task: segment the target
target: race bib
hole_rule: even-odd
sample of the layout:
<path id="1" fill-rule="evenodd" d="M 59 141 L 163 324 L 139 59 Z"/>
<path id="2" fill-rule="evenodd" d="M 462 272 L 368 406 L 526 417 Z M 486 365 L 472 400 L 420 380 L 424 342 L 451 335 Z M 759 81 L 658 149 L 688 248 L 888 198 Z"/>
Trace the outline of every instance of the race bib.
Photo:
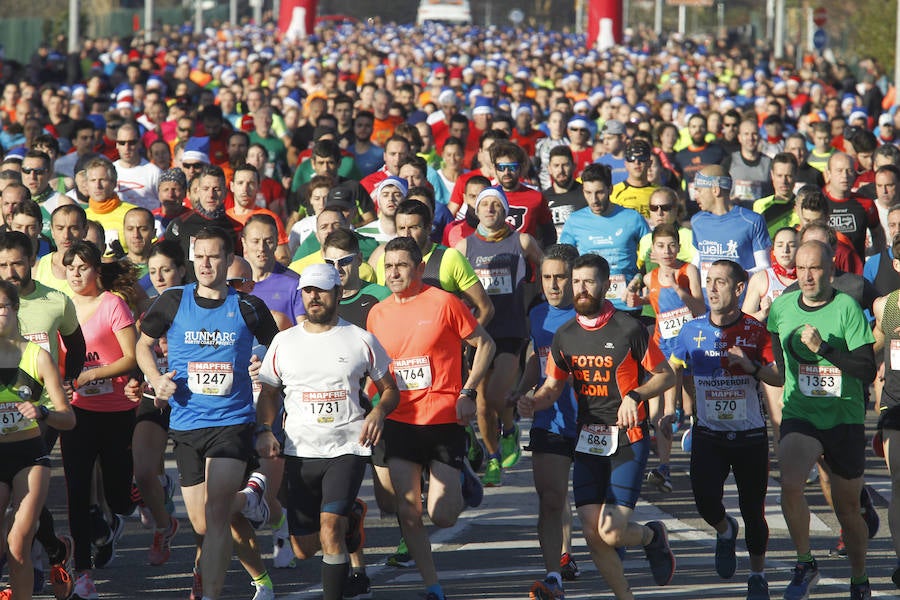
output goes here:
<path id="1" fill-rule="evenodd" d="M 683 325 L 692 319 L 692 313 L 688 307 L 682 307 L 677 309 L 660 313 L 657 317 L 657 322 L 662 339 L 671 339 L 677 337 Z"/>
<path id="2" fill-rule="evenodd" d="M 47 332 L 34 332 L 36 333 L 23 334 L 23 337 L 36 344 L 48 352 L 52 351 L 51 350 L 49 339 L 49 336 Z"/>
<path id="3" fill-rule="evenodd" d="M 801 393 L 807 396 L 816 397 L 840 397 L 842 386 L 842 375 L 840 370 L 836 367 L 804 364 L 799 364 L 798 382 Z"/>
<path id="4" fill-rule="evenodd" d="M 705 392 L 705 398 L 706 418 L 711 422 L 730 423 L 746 421 L 747 416 L 747 397 L 744 389 L 712 389 Z"/>
<path id="5" fill-rule="evenodd" d="M 0 435 L 7 435 L 27 428 L 31 426 L 33 422 L 31 419 L 26 419 L 19 411 L 15 403 L 10 402 L 0 404 Z"/>
<path id="6" fill-rule="evenodd" d="M 432 371 L 429 357 L 425 356 L 400 359 L 393 360 L 394 376 L 400 391 L 421 390 L 431 387 L 432 383 Z"/>
<path id="7" fill-rule="evenodd" d="M 701 261 L 700 268 L 700 273 L 701 283 L 703 287 L 706 287 L 706 279 L 709 271 L 712 265 L 712 261 Z"/>
<path id="8" fill-rule="evenodd" d="M 609 278 L 610 283 L 610 287 L 606 295 L 606 299 L 620 299 L 626 286 L 625 275 L 623 274 L 611 274 Z"/>
<path id="9" fill-rule="evenodd" d="M 344 420 L 348 413 L 347 402 L 349 393 L 345 390 L 334 390 L 321 392 L 303 392 L 301 398 L 303 405 L 300 416 L 303 422 L 321 424 L 333 424 Z"/>
<path id="10" fill-rule="evenodd" d="M 734 180 L 732 197 L 746 201 L 755 200 L 761 197 L 761 183 L 756 181 L 744 180 Z"/>
<path id="11" fill-rule="evenodd" d="M 91 396 L 96 396 L 113 393 L 113 384 L 111 379 L 107 378 L 101 379 L 94 379 L 78 387 L 77 391 L 80 396 L 88 397 Z M 99 365 L 85 370 L 88 374 L 99 367 L 105 365 Z"/>
<path id="12" fill-rule="evenodd" d="M 496 295 L 509 294 L 513 293 L 512 275 L 509 268 L 480 268 L 475 270 L 476 274 L 488 295 Z"/>
<path id="13" fill-rule="evenodd" d="M 542 378 L 546 374 L 546 370 L 550 348 L 548 347 L 542 347 L 538 349 L 537 353 L 540 365 L 540 373 Z"/>
<path id="14" fill-rule="evenodd" d="M 616 453 L 618 446 L 618 426 L 596 425 L 582 425 L 576 447 L 576 451 L 585 454 L 597 456 L 610 456 Z"/>
<path id="15" fill-rule="evenodd" d="M 230 394 L 233 386 L 233 367 L 231 363 L 225 362 L 188 362 L 188 386 L 191 392 L 199 394 L 218 396 L 225 396 Z"/>
<path id="16" fill-rule="evenodd" d="M 890 365 L 892 370 L 900 370 L 900 339 L 890 339 Z"/>

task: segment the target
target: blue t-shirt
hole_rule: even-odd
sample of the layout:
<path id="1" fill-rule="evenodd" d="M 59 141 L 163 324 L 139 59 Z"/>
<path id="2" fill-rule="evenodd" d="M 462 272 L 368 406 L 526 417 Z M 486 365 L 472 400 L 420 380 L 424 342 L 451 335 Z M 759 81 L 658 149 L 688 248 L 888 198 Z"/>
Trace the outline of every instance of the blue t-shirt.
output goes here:
<path id="1" fill-rule="evenodd" d="M 575 317 L 574 307 L 560 308 L 553 307 L 545 302 L 533 308 L 529 313 L 531 326 L 530 332 L 531 342 L 540 363 L 540 382 L 543 383 L 546 378 L 546 365 L 554 335 L 558 328 Z M 533 417 L 533 426 L 565 437 L 574 439 L 577 435 L 577 401 L 570 385 L 566 383 L 563 391 L 552 407 L 535 413 Z"/>
<path id="2" fill-rule="evenodd" d="M 864 266 L 863 277 L 871 283 L 874 283 L 879 271 L 882 253 L 878 253 L 873 255 L 866 259 Z M 893 253 L 891 248 L 889 245 L 886 249 L 889 257 L 893 259 Z"/>
<path id="3" fill-rule="evenodd" d="M 296 325 L 296 316 L 306 314 L 301 295 L 297 287 L 299 276 L 280 263 L 276 263 L 272 273 L 266 278 L 256 283 L 251 293 L 263 300 L 270 310 L 281 312 L 289 317 L 292 325 Z"/>
<path id="4" fill-rule="evenodd" d="M 610 264 L 610 289 L 606 296 L 617 309 L 632 311 L 620 298 L 624 288 L 637 274 L 637 249 L 641 238 L 650 231 L 645 219 L 636 211 L 611 204 L 608 215 L 595 215 L 588 206 L 571 214 L 564 225 L 558 242 L 574 245 L 581 254 L 593 253 L 603 256 Z"/>
<path id="5" fill-rule="evenodd" d="M 756 260 L 754 253 L 758 251 L 768 251 L 772 245 L 764 218 L 755 212 L 736 205 L 726 214 L 718 215 L 705 211 L 698 212 L 691 219 L 693 234 L 693 244 L 697 251 L 695 261 L 699 260 L 699 264 L 702 288 L 706 289 L 706 276 L 712 263 L 721 259 L 731 260 L 739 264 L 747 271 L 756 267 Z"/>
<path id="6" fill-rule="evenodd" d="M 361 175 L 364 177 L 376 171 L 382 167 L 384 163 L 383 156 L 384 152 L 383 149 L 373 144 L 366 153 L 357 154 L 351 146 L 350 151 L 354 154 L 357 167 Z"/>
<path id="7" fill-rule="evenodd" d="M 624 156 L 621 158 L 616 158 L 613 156 L 608 154 L 600 157 L 594 163 L 610 166 L 612 178 L 612 184 L 613 186 L 627 179 L 628 173 L 625 164 Z"/>

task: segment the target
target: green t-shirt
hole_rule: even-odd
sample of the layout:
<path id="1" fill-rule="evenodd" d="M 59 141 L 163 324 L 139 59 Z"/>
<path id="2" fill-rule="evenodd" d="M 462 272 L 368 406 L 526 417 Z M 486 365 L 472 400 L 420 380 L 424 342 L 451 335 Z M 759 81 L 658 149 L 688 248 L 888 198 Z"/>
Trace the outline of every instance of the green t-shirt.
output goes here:
<path id="1" fill-rule="evenodd" d="M 311 160 L 304 160 L 296 169 L 292 179 L 291 188 L 291 192 L 297 192 L 304 184 L 308 183 L 315 174 L 313 169 Z M 362 177 L 353 156 L 342 156 L 338 169 L 338 176 L 345 178 L 360 181 Z"/>
<path id="2" fill-rule="evenodd" d="M 799 338 L 806 323 L 815 326 L 823 340 L 837 351 L 848 352 L 875 342 L 874 337 L 861 308 L 849 295 L 836 291 L 833 300 L 820 307 L 807 307 L 800 304 L 801 294 L 800 290 L 780 295 L 772 304 L 767 323 L 768 330 L 779 337 L 785 361 L 785 374 L 783 419 L 797 418 L 808 421 L 821 430 L 827 430 L 841 424 L 863 424 L 865 420 L 864 386 L 869 384 L 846 374 L 825 358 L 812 353 Z"/>

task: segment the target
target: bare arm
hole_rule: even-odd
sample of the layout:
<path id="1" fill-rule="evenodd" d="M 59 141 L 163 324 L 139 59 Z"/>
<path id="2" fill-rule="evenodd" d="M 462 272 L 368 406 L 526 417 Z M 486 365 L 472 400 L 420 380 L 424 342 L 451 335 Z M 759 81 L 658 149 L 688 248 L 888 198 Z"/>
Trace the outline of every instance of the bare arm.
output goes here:
<path id="1" fill-rule="evenodd" d="M 882 326 L 882 321 L 884 310 L 887 300 L 887 296 L 882 296 L 875 301 L 873 305 L 873 313 L 875 314 L 876 320 L 873 332 L 875 339 L 875 343 L 873 347 L 876 356 L 884 349 L 885 338 Z"/>
<path id="2" fill-rule="evenodd" d="M 123 356 L 110 364 L 95 368 L 86 369 L 81 372 L 76 380 L 79 386 L 93 380 L 111 378 L 126 374 L 133 370 L 137 365 L 135 354 L 136 339 L 137 335 L 134 325 L 130 325 L 114 332 L 122 352 Z"/>
<path id="3" fill-rule="evenodd" d="M 494 316 L 495 310 L 494 306 L 486 292 L 482 283 L 479 281 L 462 292 L 466 298 L 476 309 L 476 318 L 481 326 L 486 326 Z"/>
<path id="4" fill-rule="evenodd" d="M 261 391 L 257 402 L 256 419 L 258 426 L 271 426 L 277 416 L 282 403 L 281 394 L 281 386 L 278 387 L 263 383 Z M 256 450 L 262 458 L 272 458 L 277 457 L 281 450 L 279 443 L 270 430 L 257 433 Z"/>
<path id="5" fill-rule="evenodd" d="M 373 382 L 380 395 L 380 401 L 370 412 L 366 417 L 360 437 L 359 443 L 364 446 L 375 446 L 381 439 L 385 419 L 397 406 L 400 398 L 398 389 L 392 375 L 388 373 L 382 378 Z"/>

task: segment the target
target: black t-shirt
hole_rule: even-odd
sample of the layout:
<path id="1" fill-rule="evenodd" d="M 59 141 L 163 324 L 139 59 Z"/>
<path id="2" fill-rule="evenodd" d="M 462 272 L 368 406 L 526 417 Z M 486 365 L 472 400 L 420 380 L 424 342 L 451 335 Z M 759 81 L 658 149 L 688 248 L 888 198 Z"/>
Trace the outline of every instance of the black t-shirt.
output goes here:
<path id="1" fill-rule="evenodd" d="M 177 313 L 183 296 L 184 288 L 178 287 L 167 290 L 155 300 L 141 322 L 141 332 L 155 339 L 165 336 Z M 241 315 L 248 329 L 263 346 L 269 346 L 272 340 L 279 330 L 277 325 L 268 308 L 262 300 L 253 295 L 237 292 L 239 296 L 239 304 Z M 195 286 L 194 291 L 194 299 L 199 307 L 207 309 L 214 309 L 220 307 L 225 302 L 226 298 L 216 299 L 205 298 L 198 295 Z"/>
<path id="2" fill-rule="evenodd" d="M 555 192 L 552 186 L 541 191 L 548 203 L 553 220 L 553 223 L 559 232 L 567 219 L 571 213 L 582 208 L 586 207 L 586 203 L 581 184 L 574 181 L 572 187 L 565 192 L 561 193 Z"/>
<path id="3" fill-rule="evenodd" d="M 342 299 L 338 307 L 338 313 L 339 317 L 363 329 L 366 329 L 368 315 L 371 310 L 380 300 L 377 296 L 367 292 L 364 286 L 357 294 L 350 298 Z"/>
<path id="4" fill-rule="evenodd" d="M 167 227 L 163 237 L 168 240 L 176 241 L 182 249 L 186 260 L 189 264 L 186 270 L 186 281 L 191 282 L 196 281 L 191 259 L 193 238 L 198 231 L 205 227 L 218 227 L 229 233 L 235 248 L 236 255 L 241 253 L 239 232 L 244 228 L 239 222 L 224 214 L 218 219 L 209 219 L 194 211 L 189 211 L 172 220 Z"/>

